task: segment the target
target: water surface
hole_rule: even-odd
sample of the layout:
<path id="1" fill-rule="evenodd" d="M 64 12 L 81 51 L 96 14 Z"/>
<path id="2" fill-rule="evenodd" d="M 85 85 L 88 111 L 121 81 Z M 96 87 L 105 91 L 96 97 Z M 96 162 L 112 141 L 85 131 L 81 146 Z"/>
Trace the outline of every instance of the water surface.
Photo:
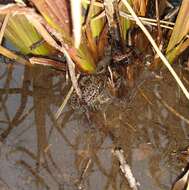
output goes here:
<path id="1" fill-rule="evenodd" d="M 19 65 L 7 65 L 3 63 L 0 66 L 0 137 L 1 141 L 0 152 L 0 189 L 9 190 L 45 189 L 60 190 L 64 189 L 69 190 L 81 189 L 100 190 L 115 190 L 130 189 L 126 180 L 120 170 L 118 160 L 112 153 L 112 149 L 119 147 L 123 149 L 125 157 L 131 168 L 136 179 L 140 184 L 140 190 L 165 190 L 170 189 L 177 176 L 179 175 L 184 164 L 178 160 L 178 156 L 182 150 L 188 146 L 188 138 L 189 130 L 187 122 L 179 118 L 178 113 L 187 118 L 189 114 L 188 108 L 189 104 L 174 80 L 170 75 L 168 71 L 163 71 L 163 79 L 152 78 L 143 82 L 134 89 L 130 101 L 117 101 L 104 107 L 101 111 L 91 114 L 91 121 L 89 122 L 84 114 L 74 111 L 67 104 L 61 116 L 57 121 L 55 114 L 62 102 L 69 88 L 65 82 L 65 76 L 59 72 L 43 67 L 39 67 L 30 68 Z M 177 66 L 177 72 L 185 82 L 187 87 L 189 83 L 188 73 Z"/>

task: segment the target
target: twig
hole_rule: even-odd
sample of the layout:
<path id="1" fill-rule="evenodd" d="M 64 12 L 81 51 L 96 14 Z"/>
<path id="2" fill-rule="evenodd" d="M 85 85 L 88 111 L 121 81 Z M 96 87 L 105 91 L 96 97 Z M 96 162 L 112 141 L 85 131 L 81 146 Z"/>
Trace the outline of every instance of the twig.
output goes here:
<path id="1" fill-rule="evenodd" d="M 180 87 L 188 100 L 189 100 L 189 93 L 180 79 L 166 58 L 163 54 L 159 49 L 157 45 L 148 31 L 137 16 L 134 11 L 130 5 L 127 1 L 128 0 L 122 0 L 122 1 L 135 20 L 137 25 L 139 26 L 144 33 L 155 50 L 157 54 L 158 54 L 162 61 L 168 69 L 173 76 Z"/>
<path id="2" fill-rule="evenodd" d="M 115 148 L 117 149 L 113 150 L 113 154 L 117 157 L 120 163 L 120 168 L 121 170 L 128 182 L 130 187 L 134 190 L 138 190 L 138 185 L 139 185 L 133 175 L 130 167 L 127 163 L 124 156 L 123 151 L 122 149 Z"/>

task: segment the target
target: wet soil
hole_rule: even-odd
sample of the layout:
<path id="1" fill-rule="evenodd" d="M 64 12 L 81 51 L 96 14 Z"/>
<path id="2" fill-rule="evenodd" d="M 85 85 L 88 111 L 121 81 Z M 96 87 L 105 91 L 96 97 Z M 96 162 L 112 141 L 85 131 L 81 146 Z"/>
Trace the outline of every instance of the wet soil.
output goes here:
<path id="1" fill-rule="evenodd" d="M 69 105 L 66 106 L 61 116 L 57 121 L 55 114 L 62 102 L 68 90 L 68 87 L 65 82 L 65 76 L 61 74 L 44 67 L 39 67 L 30 68 L 17 65 L 9 65 L 1 64 L 0 75 L 0 137 L 1 141 L 0 150 L 0 189 L 8 190 L 26 190 L 31 189 L 35 190 L 39 189 L 66 190 L 84 189 L 97 190 L 115 190 L 130 189 L 126 179 L 120 170 L 118 160 L 112 153 L 112 149 L 119 146 L 124 152 L 125 158 L 129 164 L 136 179 L 140 184 L 140 190 L 165 190 L 170 189 L 173 183 L 186 163 L 181 162 L 179 158 L 180 152 L 188 146 L 189 142 L 188 136 L 189 132 L 188 124 L 189 104 L 174 80 L 167 70 L 164 70 L 162 74 L 163 78 L 151 78 L 135 86 L 130 100 L 114 101 L 110 104 L 105 105 L 102 110 L 91 114 L 91 121 L 89 122 L 84 114 L 77 111 L 73 111 Z M 189 89 L 189 73 L 178 66 L 175 68 L 177 72 L 183 80 Z"/>

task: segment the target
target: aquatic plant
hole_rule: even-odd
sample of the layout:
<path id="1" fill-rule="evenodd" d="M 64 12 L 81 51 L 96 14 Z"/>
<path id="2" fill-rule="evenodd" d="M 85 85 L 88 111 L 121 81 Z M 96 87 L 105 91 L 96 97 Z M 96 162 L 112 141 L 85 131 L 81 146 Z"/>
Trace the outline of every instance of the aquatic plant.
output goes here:
<path id="1" fill-rule="evenodd" d="M 98 63 L 104 56 L 109 38 L 111 38 L 111 43 L 117 42 L 119 47 L 123 52 L 127 41 L 127 34 L 129 30 L 135 30 L 136 27 L 135 22 L 129 21 L 135 18 L 128 12 L 128 8 L 124 2 L 128 2 L 139 16 L 145 16 L 151 11 L 149 7 L 152 2 L 145 0 L 139 1 L 137 0 L 123 1 L 106 0 L 102 1 L 88 0 L 82 0 L 78 1 L 70 0 L 43 0 L 39 1 L 35 0 L 29 1 L 19 1 L 15 4 L 1 5 L 0 9 L 1 21 L 2 25 L 0 39 L 4 37 L 10 41 L 19 49 L 22 54 L 36 57 L 33 59 L 29 59 L 31 64 L 38 64 L 47 65 L 55 67 L 59 64 L 63 66 L 64 55 L 67 61 L 73 85 L 79 96 L 80 92 L 77 86 L 77 81 L 75 73 L 75 64 L 82 71 L 89 73 L 94 73 Z M 167 46 L 163 40 L 161 27 L 171 23 L 160 20 L 160 11 L 159 7 L 167 7 L 162 3 L 158 4 L 158 0 L 154 6 L 156 8 L 155 15 L 157 19 L 155 23 L 158 27 L 153 31 L 157 31 L 157 43 L 163 42 L 163 49 L 166 49 L 167 58 L 171 62 L 188 47 L 189 43 L 187 34 L 189 29 L 189 22 L 188 5 L 187 0 L 183 0 L 179 13 L 170 38 Z M 1 54 L 28 64 L 28 61 L 18 57 L 18 56 L 2 47 L 0 50 Z M 56 60 L 50 61 L 53 57 L 60 57 L 59 61 L 55 64 Z M 37 59 L 39 55 L 50 58 L 45 60 L 43 59 Z M 146 18 L 147 20 L 145 24 L 154 24 Z M 165 61 L 168 68 L 171 70 L 168 65 L 169 63 Z M 169 25 L 167 28 L 172 29 Z M 129 15 L 127 18 L 125 14 Z M 178 82 L 181 86 L 183 84 Z M 153 11 L 151 14 L 154 15 Z M 170 35 L 165 36 L 169 37 Z"/>
<path id="2" fill-rule="evenodd" d="M 52 47 L 44 40 L 44 36 L 42 36 L 34 24 L 34 20 L 37 22 L 42 22 L 45 26 L 48 32 L 54 35 L 52 29 L 59 35 L 59 39 L 55 35 L 56 40 L 63 39 L 63 43 L 71 58 L 72 58 L 79 68 L 89 73 L 94 72 L 96 66 L 99 60 L 103 57 L 105 46 L 107 43 L 108 37 L 107 33 L 110 26 L 107 25 L 108 17 L 113 16 L 115 10 L 108 12 L 104 3 L 93 0 L 91 1 L 84 0 L 75 2 L 66 0 L 62 1 L 58 0 L 53 1 L 45 0 L 39 1 L 33 0 L 26 4 L 21 0 L 19 4 L 3 5 L 1 7 L 1 24 L 5 19 L 6 23 L 4 27 L 4 31 L 1 31 L 1 35 L 12 42 L 23 54 L 44 55 L 56 54 Z M 182 3 L 169 43 L 166 49 L 168 59 L 172 62 L 176 57 L 188 47 L 188 40 L 187 35 L 189 26 L 188 21 L 189 14 L 188 13 L 188 2 L 185 0 Z M 121 35 L 121 43 L 125 45 L 127 29 L 134 27 L 133 26 L 130 21 L 118 15 L 118 23 Z M 146 16 L 148 1 L 145 0 L 141 1 L 134 0 L 129 2 L 131 3 L 138 16 Z M 110 6 L 111 2 L 116 10 L 123 12 L 127 12 L 126 8 L 122 2 L 118 3 L 116 8 L 115 1 L 103 1 Z M 36 18 L 28 21 L 28 17 L 29 14 Z M 37 17 L 36 9 L 42 17 L 38 18 Z M 26 6 L 32 6 L 32 9 Z"/>

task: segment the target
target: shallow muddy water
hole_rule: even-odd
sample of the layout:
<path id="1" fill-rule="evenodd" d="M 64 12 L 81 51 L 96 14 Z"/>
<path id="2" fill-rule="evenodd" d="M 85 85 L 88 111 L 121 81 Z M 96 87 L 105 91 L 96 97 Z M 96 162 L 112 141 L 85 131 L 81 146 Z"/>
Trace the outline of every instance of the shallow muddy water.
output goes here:
<path id="1" fill-rule="evenodd" d="M 112 150 L 116 147 L 120 148 L 124 151 L 124 155 L 131 168 L 134 176 L 140 185 L 139 190 L 165 190 L 170 189 L 177 176 L 181 173 L 181 169 L 186 165 L 178 159 L 180 152 L 188 146 L 189 142 L 188 138 L 189 130 L 187 121 L 180 118 L 179 113 L 187 119 L 189 112 L 189 103 L 184 96 L 173 79 L 167 71 L 163 71 L 163 79 L 153 78 L 147 80 L 136 86 L 129 101 L 117 101 L 105 106 L 101 111 L 91 114 L 90 123 L 84 114 L 74 111 L 67 104 L 61 116 L 57 121 L 55 114 L 64 99 L 68 89 L 64 81 L 64 76 L 61 74 L 43 67 L 30 68 L 17 65 L 16 66 L 1 64 L 0 75 L 0 97 L 1 101 L 0 110 L 0 137 L 1 141 L 0 150 L 0 190 L 26 190 L 30 189 L 35 190 L 39 189 L 64 190 L 84 189 L 89 190 L 115 190 L 130 189 L 126 179 L 120 170 L 117 158 L 112 154 Z M 178 66 L 177 71 L 188 87 L 189 80 L 187 71 L 183 72 Z"/>

